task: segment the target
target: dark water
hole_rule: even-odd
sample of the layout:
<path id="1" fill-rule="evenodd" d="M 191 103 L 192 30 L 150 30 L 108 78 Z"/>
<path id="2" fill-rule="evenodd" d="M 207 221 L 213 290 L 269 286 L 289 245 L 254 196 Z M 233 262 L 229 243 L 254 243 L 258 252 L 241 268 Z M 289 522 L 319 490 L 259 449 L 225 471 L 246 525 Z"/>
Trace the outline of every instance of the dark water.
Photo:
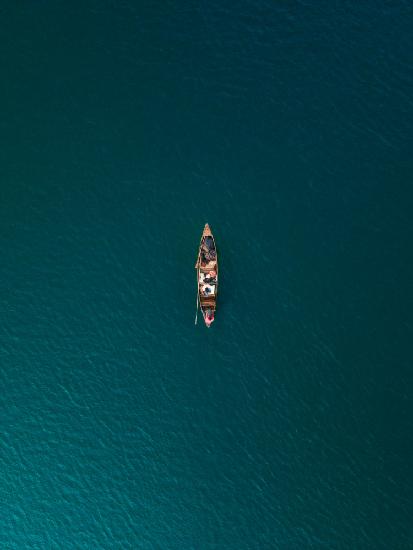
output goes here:
<path id="1" fill-rule="evenodd" d="M 1 8 L 0 65 L 0 178 L 1 291 L 0 338 L 0 547 L 6 549 L 363 549 L 408 550 L 413 548 L 412 267 L 412 92 L 413 10 L 411 2 L 268 2 L 200 2 L 16 2 Z M 214 230 L 221 258 L 221 287 L 216 321 L 210 331 L 194 323 L 196 292 L 194 265 L 201 230 L 206 221 Z"/>

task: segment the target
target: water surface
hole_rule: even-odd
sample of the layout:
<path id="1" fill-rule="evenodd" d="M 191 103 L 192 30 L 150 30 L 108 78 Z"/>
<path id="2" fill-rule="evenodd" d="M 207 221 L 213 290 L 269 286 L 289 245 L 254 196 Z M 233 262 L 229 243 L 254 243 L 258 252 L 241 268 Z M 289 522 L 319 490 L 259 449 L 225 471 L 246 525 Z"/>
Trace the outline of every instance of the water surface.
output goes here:
<path id="1" fill-rule="evenodd" d="M 0 457 L 0 547 L 9 549 L 326 549 L 407 550 L 413 548 L 412 499 L 412 220 L 412 6 L 406 2 L 186 2 L 87 1 L 82 8 L 62 2 L 22 2 L 2 9 L 1 63 L 0 234 L 1 243 L 0 384 L 1 424 Z M 194 325 L 196 299 L 195 262 L 200 234 L 206 221 L 213 228 L 220 254 L 220 305 L 212 329 Z"/>

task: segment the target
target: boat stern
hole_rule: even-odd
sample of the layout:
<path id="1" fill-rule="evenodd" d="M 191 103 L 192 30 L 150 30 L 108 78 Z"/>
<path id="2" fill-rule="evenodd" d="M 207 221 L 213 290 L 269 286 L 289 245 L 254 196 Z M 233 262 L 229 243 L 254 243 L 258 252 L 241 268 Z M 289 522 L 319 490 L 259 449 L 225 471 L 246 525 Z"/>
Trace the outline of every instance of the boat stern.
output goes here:
<path id="1" fill-rule="evenodd" d="M 204 320 L 207 327 L 207 328 L 211 328 L 210 327 L 214 320 L 214 313 L 213 311 L 210 313 L 205 313 L 204 316 Z"/>

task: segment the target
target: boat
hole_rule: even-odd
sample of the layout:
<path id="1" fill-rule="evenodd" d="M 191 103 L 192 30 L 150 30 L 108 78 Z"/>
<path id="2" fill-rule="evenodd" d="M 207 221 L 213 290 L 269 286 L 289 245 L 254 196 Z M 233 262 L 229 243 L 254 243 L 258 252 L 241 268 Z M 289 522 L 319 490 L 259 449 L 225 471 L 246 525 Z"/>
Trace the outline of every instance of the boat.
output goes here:
<path id="1" fill-rule="evenodd" d="M 214 237 L 208 223 L 205 223 L 199 247 L 197 261 L 195 265 L 197 272 L 197 311 L 195 321 L 197 325 L 198 311 L 200 307 L 206 326 L 209 328 L 214 320 L 215 316 L 218 287 L 218 262 L 217 251 Z"/>

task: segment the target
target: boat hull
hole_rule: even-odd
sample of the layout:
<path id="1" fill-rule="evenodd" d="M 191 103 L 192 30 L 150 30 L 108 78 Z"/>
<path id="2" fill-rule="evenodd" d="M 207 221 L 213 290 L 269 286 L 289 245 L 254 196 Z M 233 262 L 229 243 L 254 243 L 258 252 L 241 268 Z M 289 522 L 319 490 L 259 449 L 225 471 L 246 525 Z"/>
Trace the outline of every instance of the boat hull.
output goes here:
<path id="1" fill-rule="evenodd" d="M 206 224 L 203 231 L 198 252 L 198 258 L 195 267 L 197 270 L 197 291 L 198 293 L 197 304 L 200 308 L 206 325 L 209 329 L 215 318 L 218 289 L 218 256 L 214 237 L 208 224 Z"/>

